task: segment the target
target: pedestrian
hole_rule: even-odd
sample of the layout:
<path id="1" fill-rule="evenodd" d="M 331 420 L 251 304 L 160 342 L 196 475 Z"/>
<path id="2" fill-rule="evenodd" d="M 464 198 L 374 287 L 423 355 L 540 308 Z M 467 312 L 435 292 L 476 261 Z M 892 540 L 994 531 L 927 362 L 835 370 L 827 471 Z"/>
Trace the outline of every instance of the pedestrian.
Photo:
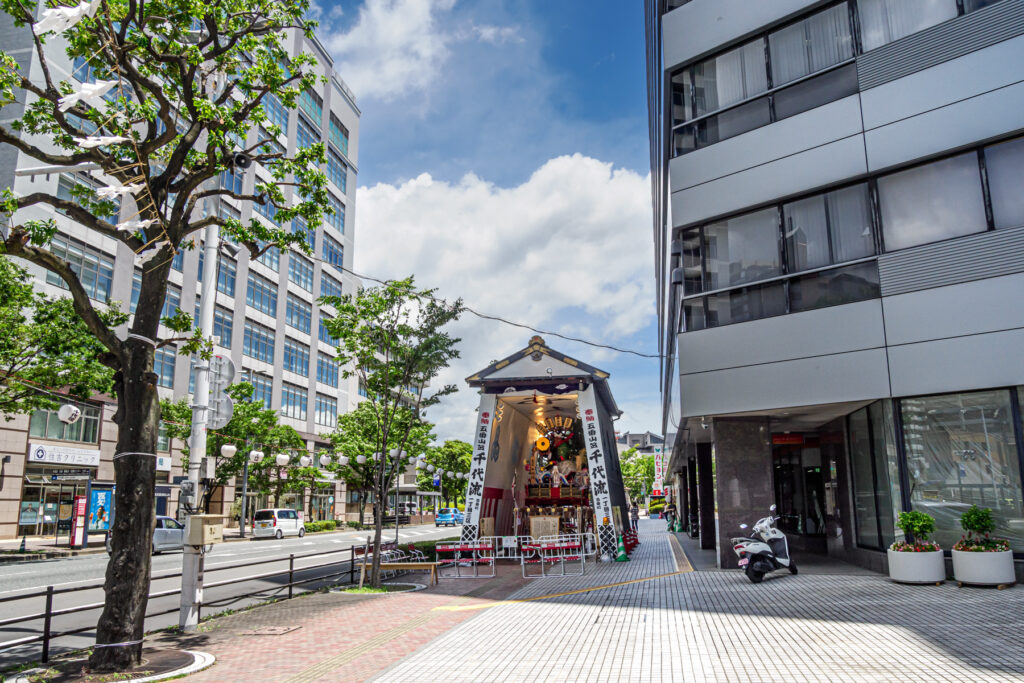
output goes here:
<path id="1" fill-rule="evenodd" d="M 638 504 L 634 501 L 630 510 L 630 518 L 633 531 L 638 531 L 639 511 Z"/>
<path id="2" fill-rule="evenodd" d="M 665 507 L 665 515 L 668 522 L 668 529 L 671 530 L 673 529 L 677 514 L 677 509 L 675 503 L 670 501 Z"/>

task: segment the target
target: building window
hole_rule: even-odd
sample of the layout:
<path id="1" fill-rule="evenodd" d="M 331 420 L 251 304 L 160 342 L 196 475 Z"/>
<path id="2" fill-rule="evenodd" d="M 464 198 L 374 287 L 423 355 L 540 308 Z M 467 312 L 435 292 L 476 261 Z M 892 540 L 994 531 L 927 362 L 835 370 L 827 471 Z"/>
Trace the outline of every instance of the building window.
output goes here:
<path id="1" fill-rule="evenodd" d="M 338 120 L 334 114 L 331 114 L 329 124 L 329 141 L 338 148 L 343 155 L 347 156 L 348 152 L 349 132 L 345 126 Z"/>
<path id="2" fill-rule="evenodd" d="M 331 335 L 325 325 L 324 322 L 331 319 L 321 312 L 319 316 L 318 337 L 319 340 L 332 346 L 337 346 L 339 340 Z"/>
<path id="3" fill-rule="evenodd" d="M 242 194 L 243 190 L 244 176 L 244 171 L 240 170 L 237 172 L 230 170 L 226 170 L 221 173 L 221 185 L 222 189 L 238 194 Z"/>
<path id="4" fill-rule="evenodd" d="M 322 257 L 325 262 L 341 270 L 344 262 L 344 252 L 343 247 L 340 243 L 325 234 L 322 241 Z"/>
<path id="5" fill-rule="evenodd" d="M 297 121 L 297 127 L 296 140 L 298 148 L 308 148 L 315 144 L 320 142 L 321 138 L 318 128 L 309 123 L 304 117 L 300 115 Z"/>
<path id="6" fill-rule="evenodd" d="M 788 283 L 789 297 L 789 312 L 793 313 L 876 298 L 880 297 L 879 275 L 876 262 L 872 261 L 849 266 L 818 272 L 790 279 Z"/>
<path id="7" fill-rule="evenodd" d="M 172 346 L 157 349 L 154 354 L 154 360 L 153 369 L 154 373 L 158 375 L 158 382 L 159 386 L 167 388 L 173 388 L 176 357 L 176 348 Z"/>
<path id="8" fill-rule="evenodd" d="M 182 273 L 183 269 L 183 250 L 179 249 L 175 253 L 171 263 L 172 269 Z"/>
<path id="9" fill-rule="evenodd" d="M 321 274 L 321 297 L 342 297 L 342 285 L 339 281 L 322 271 Z"/>
<path id="10" fill-rule="evenodd" d="M 972 505 L 990 509 L 997 528 L 992 536 L 1008 538 L 1015 551 L 1024 550 L 1024 530 L 1018 522 L 1024 517 L 1019 454 L 1012 414 L 1010 390 L 996 390 L 902 399 L 900 403 L 912 508 L 929 514 L 937 520 L 934 539 L 947 549 L 964 534 L 960 524 L 960 515 Z"/>
<path id="11" fill-rule="evenodd" d="M 774 32 L 768 35 L 770 61 L 773 87 L 777 87 L 853 58 L 854 52 L 848 5 L 841 3 Z"/>
<path id="12" fill-rule="evenodd" d="M 233 319 L 231 311 L 220 306 L 216 306 L 214 313 L 213 335 L 219 339 L 219 345 L 226 348 L 231 348 L 233 329 Z"/>
<path id="13" fill-rule="evenodd" d="M 783 205 L 783 225 L 787 264 L 790 272 L 822 267 L 875 255 L 869 191 L 866 183 L 849 187 L 800 200 Z"/>
<path id="14" fill-rule="evenodd" d="M 67 262 L 90 298 L 99 301 L 106 302 L 110 296 L 112 283 L 114 263 L 112 258 L 77 241 L 58 234 L 50 241 L 49 249 L 53 255 Z M 46 274 L 46 283 L 67 289 L 66 285 L 61 277 L 49 270 Z"/>
<path id="15" fill-rule="evenodd" d="M 740 288 L 712 295 L 707 298 L 707 327 L 715 327 L 786 314 L 786 297 L 783 283 L 773 283 L 766 285 Z"/>
<path id="16" fill-rule="evenodd" d="M 252 400 L 256 403 L 262 403 L 265 409 L 270 409 L 272 404 L 272 399 L 273 381 L 271 377 L 258 373 L 250 371 L 246 380 L 252 385 L 254 390 Z"/>
<path id="17" fill-rule="evenodd" d="M 277 137 L 261 126 L 258 130 L 257 135 L 257 142 L 261 142 L 260 152 L 266 154 L 276 154 L 283 157 L 287 154 L 284 146 L 278 141 Z"/>
<path id="18" fill-rule="evenodd" d="M 313 267 L 310 261 L 293 252 L 289 254 L 289 281 L 294 283 L 306 291 L 312 292 L 313 284 Z"/>
<path id="19" fill-rule="evenodd" d="M 157 440 L 157 450 L 161 452 L 166 452 L 170 450 L 171 440 L 168 434 L 167 428 L 165 422 L 160 422 L 158 429 Z"/>
<path id="20" fill-rule="evenodd" d="M 891 404 L 886 401 L 878 401 L 850 415 L 848 419 L 849 456 L 853 478 L 854 512 L 856 531 L 857 545 L 882 550 L 895 541 L 895 520 L 900 510 L 900 491 L 897 454 Z"/>
<path id="21" fill-rule="evenodd" d="M 234 260 L 227 258 L 218 258 L 218 273 L 217 290 L 229 296 L 234 297 L 235 293 L 237 267 Z"/>
<path id="22" fill-rule="evenodd" d="M 57 197 L 83 207 L 88 211 L 98 217 L 111 222 L 116 221 L 120 213 L 120 200 L 101 200 L 94 193 L 104 185 L 92 177 L 84 174 L 70 174 L 64 173 L 59 176 L 57 192 Z M 88 202 L 96 203 L 103 201 L 113 204 L 112 210 L 106 214 L 101 214 L 98 210 L 82 204 L 83 193 Z M 65 211 L 57 208 L 57 212 L 67 215 Z"/>
<path id="23" fill-rule="evenodd" d="M 957 0 L 858 0 L 858 11 L 861 30 L 861 41 L 863 49 L 867 51 L 957 16 Z"/>
<path id="24" fill-rule="evenodd" d="M 317 369 L 317 381 L 322 384 L 337 388 L 339 381 L 339 367 L 337 361 L 321 354 L 318 358 Z"/>
<path id="25" fill-rule="evenodd" d="M 317 392 L 315 399 L 315 423 L 324 426 L 332 428 L 336 427 L 337 423 L 337 400 L 326 396 Z"/>
<path id="26" fill-rule="evenodd" d="M 166 318 L 173 317 L 180 308 L 181 302 L 181 288 L 168 282 L 161 314 L 161 318 Z M 140 291 L 141 289 L 141 274 L 140 276 Z M 133 283 L 133 296 L 134 294 L 134 281 Z"/>
<path id="27" fill-rule="evenodd" d="M 253 272 L 249 272 L 248 279 L 246 301 L 249 306 L 261 312 L 276 317 L 277 303 L 278 299 L 277 286 L 269 280 Z"/>
<path id="28" fill-rule="evenodd" d="M 325 212 L 325 219 L 328 224 L 344 235 L 345 229 L 345 206 L 332 195 L 328 192 L 328 206 L 333 212 Z"/>
<path id="29" fill-rule="evenodd" d="M 286 323 L 291 326 L 307 334 L 311 332 L 312 306 L 291 294 L 288 293 L 286 307 Z"/>
<path id="30" fill-rule="evenodd" d="M 309 373 L 309 364 L 310 354 L 309 347 L 294 340 L 286 337 L 284 348 L 284 357 L 283 368 L 284 370 L 308 377 Z"/>
<path id="31" fill-rule="evenodd" d="M 274 330 L 246 319 L 243 342 L 243 354 L 271 364 L 274 360 Z"/>
<path id="32" fill-rule="evenodd" d="M 309 229 L 308 224 L 305 218 L 298 216 L 293 220 L 292 229 L 293 234 L 298 234 L 303 236 L 305 242 L 314 254 L 316 250 L 316 229 Z"/>
<path id="33" fill-rule="evenodd" d="M 696 64 L 692 68 L 694 115 L 699 116 L 718 110 L 751 97 L 768 89 L 768 81 L 763 39 L 758 39 L 745 45 L 732 49 L 725 53 Z"/>
<path id="34" fill-rule="evenodd" d="M 98 443 L 101 414 L 101 408 L 77 402 L 63 401 L 61 403 L 69 403 L 80 408 L 82 413 L 78 421 L 72 424 L 67 424 L 59 419 L 57 410 L 41 409 L 34 411 L 31 416 L 29 432 L 31 436 L 45 439 L 77 442 L 94 444 Z"/>
<path id="35" fill-rule="evenodd" d="M 307 415 L 307 391 L 305 388 L 287 383 L 283 383 L 282 390 L 281 415 L 301 420 L 305 420 Z"/>
<path id="36" fill-rule="evenodd" d="M 713 290 L 752 282 L 782 274 L 778 242 L 779 218 L 777 209 L 773 208 L 712 223 L 704 227 L 704 250 L 706 262 L 708 288 Z"/>
<path id="37" fill-rule="evenodd" d="M 131 296 L 130 297 L 129 310 L 130 314 L 134 315 L 137 309 L 138 301 L 141 295 L 142 277 L 141 270 L 135 269 L 133 273 Z"/>
<path id="38" fill-rule="evenodd" d="M 327 153 L 327 176 L 330 181 L 344 193 L 347 193 L 347 166 L 338 154 L 328 146 Z"/>
<path id="39" fill-rule="evenodd" d="M 367 389 L 363 380 L 359 380 L 358 387 L 358 395 L 364 397 L 368 397 Z"/>
<path id="40" fill-rule="evenodd" d="M 277 226 L 281 225 L 276 216 L 278 209 L 269 198 L 266 202 L 261 202 L 257 201 L 253 203 L 254 210 L 273 224 Z"/>
<path id="41" fill-rule="evenodd" d="M 281 127 L 283 133 L 287 136 L 289 112 L 275 95 L 268 93 L 263 96 L 262 105 L 267 117 L 270 122 Z"/>
<path id="42" fill-rule="evenodd" d="M 299 109 L 309 115 L 311 120 L 315 122 L 321 122 L 323 114 L 323 101 L 321 96 L 310 90 L 303 90 L 299 97 Z"/>
<path id="43" fill-rule="evenodd" d="M 995 229 L 1024 226 L 1024 193 L 1020 192 L 1024 184 L 1024 137 L 984 148 L 984 156 Z"/>
<path id="44" fill-rule="evenodd" d="M 275 271 L 279 271 L 280 249 L 276 246 L 271 246 L 258 257 L 257 261 L 269 267 Z"/>
<path id="45" fill-rule="evenodd" d="M 988 228 L 977 153 L 971 152 L 884 176 L 878 179 L 879 206 L 881 214 L 885 248 L 890 251 L 982 231 Z"/>

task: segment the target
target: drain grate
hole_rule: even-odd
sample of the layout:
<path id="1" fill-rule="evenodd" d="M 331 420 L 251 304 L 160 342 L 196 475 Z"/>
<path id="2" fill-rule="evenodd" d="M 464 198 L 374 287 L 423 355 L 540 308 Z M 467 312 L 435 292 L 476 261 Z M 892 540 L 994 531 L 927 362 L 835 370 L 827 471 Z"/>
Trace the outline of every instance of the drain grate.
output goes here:
<path id="1" fill-rule="evenodd" d="M 293 631 L 297 630 L 302 627 L 294 625 L 292 626 L 269 626 L 240 632 L 239 635 L 248 636 L 274 636 L 286 634 Z"/>

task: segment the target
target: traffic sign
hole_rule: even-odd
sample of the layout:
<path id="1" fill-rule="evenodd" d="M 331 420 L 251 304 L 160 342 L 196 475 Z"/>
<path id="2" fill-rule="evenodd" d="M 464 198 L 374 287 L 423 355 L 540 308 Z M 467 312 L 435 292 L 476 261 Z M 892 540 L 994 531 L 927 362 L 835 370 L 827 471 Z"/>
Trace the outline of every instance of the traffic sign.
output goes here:
<path id="1" fill-rule="evenodd" d="M 233 402 L 226 394 L 226 390 L 231 384 L 235 375 L 235 366 L 230 358 L 222 355 L 213 355 L 209 362 L 210 371 L 209 388 L 209 409 L 207 423 L 207 429 L 220 429 L 227 425 L 233 414 Z"/>

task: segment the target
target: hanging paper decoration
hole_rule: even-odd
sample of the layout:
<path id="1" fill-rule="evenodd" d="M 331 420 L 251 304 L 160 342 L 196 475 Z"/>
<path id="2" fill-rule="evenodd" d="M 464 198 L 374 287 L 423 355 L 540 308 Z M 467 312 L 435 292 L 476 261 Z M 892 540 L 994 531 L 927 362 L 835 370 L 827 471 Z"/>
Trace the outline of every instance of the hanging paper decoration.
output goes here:
<path id="1" fill-rule="evenodd" d="M 59 99 L 59 108 L 61 112 L 65 112 L 79 102 L 83 102 L 99 110 L 105 110 L 106 102 L 103 98 L 112 88 L 119 83 L 116 81 L 98 81 L 94 83 L 85 83 L 80 86 L 78 90 Z"/>
<path id="2" fill-rule="evenodd" d="M 91 2 L 83 2 L 73 7 L 60 7 L 50 8 L 43 11 L 40 20 L 33 25 L 34 33 L 39 36 L 51 31 L 58 33 L 65 31 L 73 26 L 86 16 L 92 17 L 100 4 L 100 0 L 91 0 Z"/>
<path id="3" fill-rule="evenodd" d="M 78 146 L 82 148 L 90 149 L 102 146 L 129 142 L 129 138 L 121 136 L 89 136 L 85 138 L 76 141 Z"/>

